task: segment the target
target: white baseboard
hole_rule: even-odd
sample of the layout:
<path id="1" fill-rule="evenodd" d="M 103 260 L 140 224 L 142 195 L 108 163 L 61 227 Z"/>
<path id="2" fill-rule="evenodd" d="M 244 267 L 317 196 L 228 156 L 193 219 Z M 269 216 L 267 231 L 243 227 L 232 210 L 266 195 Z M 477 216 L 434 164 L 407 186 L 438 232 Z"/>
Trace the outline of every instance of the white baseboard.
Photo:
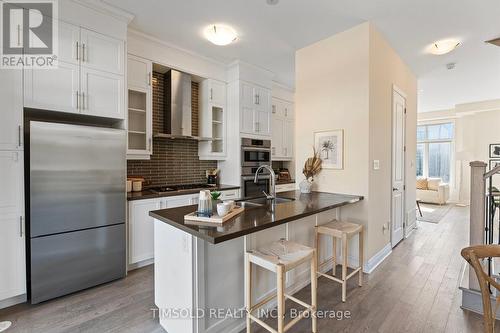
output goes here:
<path id="1" fill-rule="evenodd" d="M 17 304 L 23 303 L 27 301 L 27 295 L 25 294 L 21 294 L 23 295 L 14 296 L 14 297 L 3 300 L 0 301 L 0 309 L 6 308 Z"/>
<path id="2" fill-rule="evenodd" d="M 127 267 L 127 272 L 130 271 L 143 267 L 150 265 L 154 263 L 154 258 L 152 258 L 150 259 L 144 260 L 133 264 L 129 264 Z"/>
<path id="3" fill-rule="evenodd" d="M 369 274 L 389 256 L 392 252 L 391 244 L 389 243 L 388 243 L 377 253 L 372 257 L 364 264 L 363 271 L 368 274 Z"/>

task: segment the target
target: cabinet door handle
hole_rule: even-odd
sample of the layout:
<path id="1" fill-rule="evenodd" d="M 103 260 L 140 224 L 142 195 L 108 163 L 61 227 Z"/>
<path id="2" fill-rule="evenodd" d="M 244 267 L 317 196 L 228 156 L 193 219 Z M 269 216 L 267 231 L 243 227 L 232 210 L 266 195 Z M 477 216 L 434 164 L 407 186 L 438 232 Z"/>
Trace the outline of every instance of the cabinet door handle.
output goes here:
<path id="1" fill-rule="evenodd" d="M 20 39 L 21 33 L 20 35 L 21 29 L 21 28 L 19 24 L 17 26 L 17 46 L 21 46 Z"/>
<path id="2" fill-rule="evenodd" d="M 22 125 L 18 125 L 18 146 L 21 147 L 22 145 Z"/>
<path id="3" fill-rule="evenodd" d="M 275 114 L 276 112 L 276 105 L 272 105 L 272 113 Z"/>
<path id="4" fill-rule="evenodd" d="M 151 86 L 151 72 L 149 72 L 148 75 L 148 85 Z"/>
<path id="5" fill-rule="evenodd" d="M 76 60 L 79 60 L 80 59 L 79 54 L 80 50 L 79 52 L 79 43 L 77 40 L 76 45 Z"/>
<path id="6" fill-rule="evenodd" d="M 23 235 L 23 216 L 20 216 L 19 222 L 19 226 L 20 236 L 22 239 Z"/>
<path id="7" fill-rule="evenodd" d="M 86 47 L 85 43 L 82 43 L 82 61 L 84 62 L 86 61 L 85 52 Z"/>
<path id="8" fill-rule="evenodd" d="M 288 112 L 286 107 L 285 109 L 285 114 L 286 118 L 288 116 Z"/>
<path id="9" fill-rule="evenodd" d="M 213 98 L 213 90 L 211 87 L 210 92 L 210 99 L 212 102 Z"/>
<path id="10" fill-rule="evenodd" d="M 82 110 L 85 110 L 85 103 L 86 105 L 85 100 L 85 92 L 82 92 Z"/>
<path id="11" fill-rule="evenodd" d="M 76 108 L 79 109 L 79 92 L 77 91 L 75 92 L 76 98 Z"/>
<path id="12" fill-rule="evenodd" d="M 259 106 L 260 102 L 260 96 L 261 95 L 257 94 L 257 103 Z"/>

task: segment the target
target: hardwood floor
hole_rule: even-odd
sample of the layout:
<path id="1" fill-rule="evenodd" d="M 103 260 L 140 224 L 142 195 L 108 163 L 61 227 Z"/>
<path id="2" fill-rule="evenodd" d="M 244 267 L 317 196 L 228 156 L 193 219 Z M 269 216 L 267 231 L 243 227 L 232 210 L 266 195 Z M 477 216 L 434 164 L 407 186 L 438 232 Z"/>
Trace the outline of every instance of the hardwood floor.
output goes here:
<path id="1" fill-rule="evenodd" d="M 443 220 L 438 224 L 420 222 L 417 230 L 395 248 L 392 254 L 372 274 L 366 275 L 363 288 L 357 288 L 356 279 L 349 281 L 347 303 L 341 303 L 341 286 L 323 278 L 318 279 L 318 302 L 320 310 L 350 311 L 350 319 L 318 319 L 318 332 L 482 332 L 482 316 L 460 310 L 461 293 L 458 288 L 460 274 L 464 263 L 459 254 L 461 248 L 466 246 L 468 237 L 468 208 L 453 207 Z M 125 279 L 34 306 L 24 304 L 0 310 L 0 320 L 11 320 L 14 324 L 7 332 L 163 332 L 151 310 L 154 306 L 153 279 L 153 270 L 151 266 L 133 272 Z M 310 332 L 310 320 L 302 320 L 288 332 Z M 309 288 L 307 287 L 295 295 L 300 299 L 309 300 Z M 266 332 L 255 325 L 252 332 Z M 287 302 L 289 312 L 294 305 Z M 495 331 L 500 332 L 499 324 Z M 271 320 L 271 325 L 277 325 Z"/>

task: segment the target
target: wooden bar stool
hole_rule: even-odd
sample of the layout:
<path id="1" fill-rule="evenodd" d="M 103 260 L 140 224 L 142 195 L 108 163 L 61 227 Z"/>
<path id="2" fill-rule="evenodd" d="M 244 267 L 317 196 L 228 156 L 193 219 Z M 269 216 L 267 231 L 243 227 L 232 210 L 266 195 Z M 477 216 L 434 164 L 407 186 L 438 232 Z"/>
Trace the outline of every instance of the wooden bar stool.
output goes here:
<path id="1" fill-rule="evenodd" d="M 255 251 L 250 251 L 246 253 L 245 261 L 246 269 L 246 283 L 245 288 L 247 319 L 247 333 L 251 333 L 251 324 L 252 320 L 260 325 L 270 332 L 278 333 L 282 333 L 288 330 L 307 314 L 311 314 L 312 324 L 312 332 L 317 333 L 316 317 L 317 301 L 317 266 L 316 249 L 293 242 L 281 239 L 283 240 L 277 241 Z M 310 262 L 311 268 L 311 304 L 308 304 L 292 296 L 285 293 L 285 283 L 286 273 L 301 264 L 306 262 Z M 277 291 L 276 295 L 272 294 L 256 304 L 252 304 L 252 264 L 262 267 L 277 274 Z M 256 310 L 275 298 L 277 296 L 277 304 L 278 330 L 274 329 L 252 314 L 253 311 Z M 294 302 L 306 308 L 301 314 L 285 325 L 285 299 L 289 299 Z"/>
<path id="2" fill-rule="evenodd" d="M 333 254 L 331 258 L 318 265 L 318 274 L 326 277 L 341 284 L 342 286 L 342 302 L 346 302 L 346 296 L 347 280 L 357 273 L 359 274 L 359 286 L 362 286 L 363 247 L 363 227 L 364 226 L 352 223 L 335 220 L 326 224 L 315 227 L 316 233 L 315 243 L 318 258 L 317 259 L 318 263 L 319 261 L 320 234 L 332 236 L 333 240 Z M 357 233 L 359 237 L 359 267 L 355 269 L 348 276 L 347 274 L 348 241 L 356 235 Z M 342 267 L 342 275 L 341 279 L 335 277 L 336 273 L 337 258 L 336 251 L 336 240 L 340 238 L 343 258 Z M 333 270 L 332 275 L 325 274 L 321 272 L 321 268 L 329 263 L 333 261 Z"/>

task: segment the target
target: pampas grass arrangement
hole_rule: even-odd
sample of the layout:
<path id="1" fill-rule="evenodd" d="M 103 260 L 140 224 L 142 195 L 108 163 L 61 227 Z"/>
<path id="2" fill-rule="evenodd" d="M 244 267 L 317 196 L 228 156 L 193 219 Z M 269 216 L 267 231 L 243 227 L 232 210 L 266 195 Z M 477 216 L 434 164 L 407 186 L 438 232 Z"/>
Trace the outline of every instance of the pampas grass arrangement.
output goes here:
<path id="1" fill-rule="evenodd" d="M 322 167 L 322 161 L 319 154 L 316 150 L 314 146 L 313 149 L 313 156 L 307 159 L 304 164 L 303 173 L 306 178 L 306 180 L 314 181 L 314 177 L 321 171 Z"/>

